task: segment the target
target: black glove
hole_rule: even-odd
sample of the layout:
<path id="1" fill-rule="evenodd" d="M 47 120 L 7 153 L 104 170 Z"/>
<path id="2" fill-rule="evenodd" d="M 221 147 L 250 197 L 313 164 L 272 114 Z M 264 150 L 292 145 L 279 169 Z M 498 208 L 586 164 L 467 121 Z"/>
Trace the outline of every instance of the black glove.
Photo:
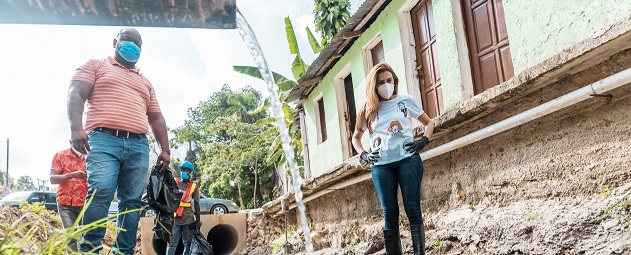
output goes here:
<path id="1" fill-rule="evenodd" d="M 379 155 L 379 151 L 373 151 L 371 152 L 363 151 L 360 156 L 360 159 L 364 161 L 365 162 L 372 164 L 376 162 L 377 162 L 380 157 Z"/>
<path id="2" fill-rule="evenodd" d="M 422 136 L 421 139 L 413 141 L 407 142 L 409 143 L 404 144 L 404 149 L 408 152 L 417 152 L 421 150 L 429 143 L 429 139 L 425 136 Z"/>
<path id="3" fill-rule="evenodd" d="M 199 231 L 201 227 L 202 224 L 201 221 L 200 213 L 194 213 L 194 214 L 196 218 L 195 224 L 195 228 Z"/>

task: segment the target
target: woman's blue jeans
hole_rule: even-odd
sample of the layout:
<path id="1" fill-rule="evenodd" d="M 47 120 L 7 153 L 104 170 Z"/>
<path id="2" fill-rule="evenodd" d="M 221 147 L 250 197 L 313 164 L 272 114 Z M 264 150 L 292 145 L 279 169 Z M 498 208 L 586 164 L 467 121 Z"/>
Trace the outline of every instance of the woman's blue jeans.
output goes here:
<path id="1" fill-rule="evenodd" d="M 399 215 L 399 209 L 397 193 L 397 188 L 400 187 L 404 206 L 410 225 L 423 225 L 420 203 L 420 194 L 423 171 L 422 161 L 418 153 L 414 153 L 413 155 L 396 162 L 389 163 L 384 165 L 378 165 L 372 166 L 372 178 L 382 207 L 382 211 L 385 223 L 384 230 L 397 230 L 399 227 L 398 221 Z"/>
<path id="2" fill-rule="evenodd" d="M 148 173 L 149 157 L 148 141 L 146 137 L 124 139 L 98 131 L 89 131 L 88 136 L 88 141 L 91 149 L 86 158 L 88 190 L 86 201 L 86 209 L 81 224 L 86 225 L 108 216 L 108 209 L 116 191 L 119 203 L 118 208 L 119 213 L 141 207 L 141 199 Z M 117 227 L 124 229 L 126 231 L 118 231 L 116 241 L 113 248 L 124 254 L 134 254 L 133 250 L 136 245 L 136 236 L 139 219 L 139 211 L 131 213 L 125 213 L 117 217 Z M 96 252 L 101 249 L 101 241 L 105 235 L 106 228 L 97 228 L 86 233 L 83 238 L 80 247 L 81 252 Z M 93 194 L 93 199 L 88 206 L 87 202 Z"/>

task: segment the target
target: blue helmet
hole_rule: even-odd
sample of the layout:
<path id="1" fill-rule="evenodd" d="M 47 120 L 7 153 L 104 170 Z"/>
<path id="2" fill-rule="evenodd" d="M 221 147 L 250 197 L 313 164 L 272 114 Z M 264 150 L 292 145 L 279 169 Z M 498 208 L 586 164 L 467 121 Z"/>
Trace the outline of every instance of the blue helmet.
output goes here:
<path id="1" fill-rule="evenodd" d="M 191 170 L 191 172 L 194 172 L 194 167 L 192 163 L 188 161 L 185 161 L 177 168 L 181 170 L 181 168 L 186 168 Z"/>

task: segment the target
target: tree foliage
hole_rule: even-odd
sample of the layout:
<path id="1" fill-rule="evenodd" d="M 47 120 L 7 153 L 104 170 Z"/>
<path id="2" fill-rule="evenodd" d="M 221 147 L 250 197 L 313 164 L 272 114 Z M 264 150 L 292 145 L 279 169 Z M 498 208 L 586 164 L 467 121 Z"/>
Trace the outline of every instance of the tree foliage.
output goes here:
<path id="1" fill-rule="evenodd" d="M 251 208 L 262 204 L 274 198 L 275 176 L 273 167 L 267 165 L 265 161 L 268 157 L 271 139 L 258 139 L 270 128 L 254 124 L 260 120 L 266 118 L 265 112 L 251 114 L 257 107 L 262 99 L 259 92 L 249 87 L 234 92 L 226 84 L 221 90 L 213 94 L 208 100 L 200 102 L 197 107 L 189 109 L 187 118 L 184 125 L 174 131 L 175 135 L 174 142 L 180 145 L 188 146 L 187 159 L 195 165 L 196 169 L 195 175 L 201 187 L 202 194 L 214 197 L 232 200 L 239 203 L 242 208 Z"/>
<path id="2" fill-rule="evenodd" d="M 17 181 L 17 182 L 16 186 L 17 190 L 24 190 L 22 191 L 35 190 L 36 188 L 36 186 L 30 176 L 20 176 Z"/>
<path id="3" fill-rule="evenodd" d="M 347 22 L 350 17 L 350 4 L 349 0 L 314 0 L 314 10 L 316 31 L 322 34 L 321 46 L 326 46 L 333 39 L 336 34 Z"/>
<path id="4" fill-rule="evenodd" d="M 275 84 L 278 86 L 278 96 L 284 116 L 284 123 L 289 132 L 290 142 L 294 150 L 295 158 L 302 174 L 303 164 L 301 135 L 299 124 L 294 120 L 296 116 L 296 109 L 286 102 L 289 93 L 297 84 L 296 80 L 291 80 L 275 72 L 272 72 Z M 269 148 L 271 152 L 266 159 L 266 164 L 279 166 L 286 163 L 286 159 L 284 151 L 282 148 L 280 133 L 277 123 L 271 115 L 271 103 L 269 98 L 265 98 L 251 114 L 267 113 L 269 117 L 259 120 L 255 125 L 273 127 L 265 132 L 259 139 L 273 138 Z M 284 17 L 285 25 L 286 39 L 288 43 L 289 53 L 295 56 L 291 68 L 292 73 L 297 81 L 306 72 L 309 67 L 303 60 L 301 56 L 293 25 L 289 17 Z M 258 68 L 246 66 L 234 66 L 233 69 L 237 72 L 251 76 L 259 79 L 263 79 Z M 308 27 L 306 29 L 313 52 L 318 53 L 321 49 Z"/>

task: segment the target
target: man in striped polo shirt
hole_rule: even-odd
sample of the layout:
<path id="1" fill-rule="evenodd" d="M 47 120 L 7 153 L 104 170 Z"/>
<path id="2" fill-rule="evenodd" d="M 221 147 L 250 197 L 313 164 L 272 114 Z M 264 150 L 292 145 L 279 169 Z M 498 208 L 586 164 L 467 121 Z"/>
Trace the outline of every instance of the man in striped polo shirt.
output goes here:
<path id="1" fill-rule="evenodd" d="M 88 191 L 86 202 L 93 196 L 91 204 L 86 204 L 87 208 L 81 223 L 85 225 L 107 216 L 109 206 L 116 191 L 119 203 L 119 213 L 141 207 L 141 198 L 148 172 L 149 158 L 149 148 L 146 134 L 150 127 L 161 149 L 156 163 L 164 162 L 162 171 L 170 164 L 170 155 L 166 125 L 152 86 L 148 79 L 141 74 L 136 66 L 141 50 L 142 40 L 138 31 L 132 28 L 123 28 L 113 41 L 114 56 L 101 59 L 92 59 L 77 69 L 71 81 L 68 94 L 67 111 L 71 129 L 72 146 L 81 153 L 86 153 Z M 136 243 L 136 236 L 139 219 L 139 212 L 120 214 L 117 219 L 117 226 L 127 230 L 118 234 L 114 249 L 125 254 L 133 254 Z M 101 242 L 105 233 L 105 228 L 98 228 L 85 234 L 80 246 L 82 252 L 97 252 L 102 249 Z M 82 126 L 84 106 L 87 100 L 86 125 Z"/>

